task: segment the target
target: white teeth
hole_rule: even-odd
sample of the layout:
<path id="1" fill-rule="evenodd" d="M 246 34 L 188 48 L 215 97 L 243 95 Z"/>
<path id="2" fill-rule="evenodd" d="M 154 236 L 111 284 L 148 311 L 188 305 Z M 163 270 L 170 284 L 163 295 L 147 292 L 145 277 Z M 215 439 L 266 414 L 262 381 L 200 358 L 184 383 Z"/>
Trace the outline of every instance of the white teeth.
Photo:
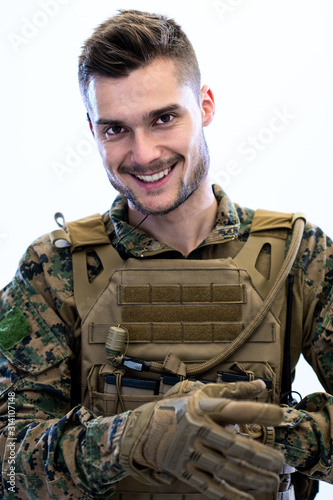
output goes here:
<path id="1" fill-rule="evenodd" d="M 165 169 L 165 170 L 155 174 L 151 175 L 136 175 L 137 178 L 145 182 L 155 182 L 161 179 L 167 175 L 171 171 L 171 167 L 167 169 Z"/>

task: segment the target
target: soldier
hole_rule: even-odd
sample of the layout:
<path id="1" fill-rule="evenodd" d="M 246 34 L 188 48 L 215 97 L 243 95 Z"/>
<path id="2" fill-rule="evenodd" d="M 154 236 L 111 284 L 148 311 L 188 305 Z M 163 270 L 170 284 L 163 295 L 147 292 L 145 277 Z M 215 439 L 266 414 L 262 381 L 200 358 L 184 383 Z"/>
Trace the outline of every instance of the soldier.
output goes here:
<path id="1" fill-rule="evenodd" d="M 299 356 L 302 351 L 328 392 L 333 390 L 332 328 L 332 242 L 317 227 L 305 222 L 302 215 L 249 210 L 232 203 L 220 187 L 208 185 L 209 156 L 202 129 L 212 122 L 215 108 L 212 90 L 200 82 L 200 74 L 193 48 L 179 25 L 163 16 L 136 11 L 123 11 L 99 26 L 85 44 L 79 61 L 79 82 L 90 126 L 111 183 L 120 193 L 107 213 L 67 223 L 57 214 L 60 229 L 35 241 L 27 251 L 12 282 L 1 293 L 0 345 L 2 498 L 138 499 L 274 499 L 315 498 L 316 478 L 332 483 L 332 397 L 328 394 L 311 394 L 295 406 L 291 396 L 291 379 Z"/>

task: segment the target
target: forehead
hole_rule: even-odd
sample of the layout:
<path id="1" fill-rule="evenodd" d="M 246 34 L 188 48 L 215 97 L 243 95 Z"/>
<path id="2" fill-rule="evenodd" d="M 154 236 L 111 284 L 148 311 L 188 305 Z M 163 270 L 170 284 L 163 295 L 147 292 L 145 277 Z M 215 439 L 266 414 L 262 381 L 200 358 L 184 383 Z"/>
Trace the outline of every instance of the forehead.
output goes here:
<path id="1" fill-rule="evenodd" d="M 192 90 L 188 85 L 182 84 L 179 80 L 175 63 L 171 60 L 160 59 L 154 61 L 146 67 L 132 71 L 129 76 L 117 79 L 101 76 L 97 76 L 90 82 L 88 90 L 88 96 L 90 108 L 95 117 L 100 117 L 106 114 L 112 114 L 112 118 L 117 119 L 124 118 L 124 115 L 132 114 L 136 111 L 143 113 L 171 104 L 180 104 L 185 107 L 195 98 Z"/>

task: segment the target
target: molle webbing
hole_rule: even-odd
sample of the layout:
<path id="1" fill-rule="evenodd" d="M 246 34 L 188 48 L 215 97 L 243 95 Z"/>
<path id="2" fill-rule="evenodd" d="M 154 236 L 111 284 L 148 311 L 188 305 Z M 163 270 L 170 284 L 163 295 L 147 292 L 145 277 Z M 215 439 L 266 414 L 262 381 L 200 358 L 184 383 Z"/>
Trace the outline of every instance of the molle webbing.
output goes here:
<path id="1" fill-rule="evenodd" d="M 202 342 L 208 339 L 212 342 L 222 342 L 236 337 L 242 329 L 241 318 L 241 306 L 246 300 L 245 288 L 241 285 L 217 285 L 213 284 L 201 285 L 152 285 L 140 286 L 120 286 L 118 290 L 118 304 L 123 306 L 123 326 L 131 329 L 131 342 Z M 172 316 L 172 323 L 169 321 Z"/>
<path id="2" fill-rule="evenodd" d="M 214 285 L 210 284 L 205 286 L 187 285 L 178 284 L 167 287 L 163 286 L 153 286 L 148 284 L 142 287 L 132 286 L 128 286 L 120 287 L 119 291 L 118 302 L 123 304 L 140 303 L 146 304 L 170 303 L 175 302 L 188 303 L 200 301 L 204 303 L 224 302 L 239 303 L 244 303 L 244 288 L 240 285 Z"/>
<path id="3" fill-rule="evenodd" d="M 190 344 L 195 344 L 199 342 L 222 343 L 232 341 L 243 331 L 245 324 L 240 322 L 227 322 L 217 325 L 212 322 L 201 324 L 203 323 L 171 323 L 157 324 L 121 323 L 124 328 L 130 329 L 131 333 L 131 344 L 141 344 L 158 343 L 169 344 L 173 343 Z M 91 344 L 105 344 L 106 338 L 111 324 L 97 324 L 93 323 L 89 325 L 89 338 Z M 265 332 L 265 336 L 261 331 L 257 333 L 255 342 L 272 342 L 275 332 L 273 325 L 269 332 Z M 252 342 L 251 338 L 247 341 Z"/>

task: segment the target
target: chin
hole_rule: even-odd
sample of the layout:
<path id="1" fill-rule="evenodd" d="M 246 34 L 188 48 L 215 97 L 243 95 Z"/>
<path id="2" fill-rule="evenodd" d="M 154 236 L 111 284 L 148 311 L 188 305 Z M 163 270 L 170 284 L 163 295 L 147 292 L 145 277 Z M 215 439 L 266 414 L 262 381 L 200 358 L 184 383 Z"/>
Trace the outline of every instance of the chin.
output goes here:
<path id="1" fill-rule="evenodd" d="M 137 210 L 146 215 L 163 215 L 168 213 L 178 206 L 178 204 L 174 202 L 162 203 L 158 202 L 161 200 L 158 200 L 158 196 L 155 197 L 157 203 L 141 203 L 140 200 L 135 200 L 133 204 Z"/>

